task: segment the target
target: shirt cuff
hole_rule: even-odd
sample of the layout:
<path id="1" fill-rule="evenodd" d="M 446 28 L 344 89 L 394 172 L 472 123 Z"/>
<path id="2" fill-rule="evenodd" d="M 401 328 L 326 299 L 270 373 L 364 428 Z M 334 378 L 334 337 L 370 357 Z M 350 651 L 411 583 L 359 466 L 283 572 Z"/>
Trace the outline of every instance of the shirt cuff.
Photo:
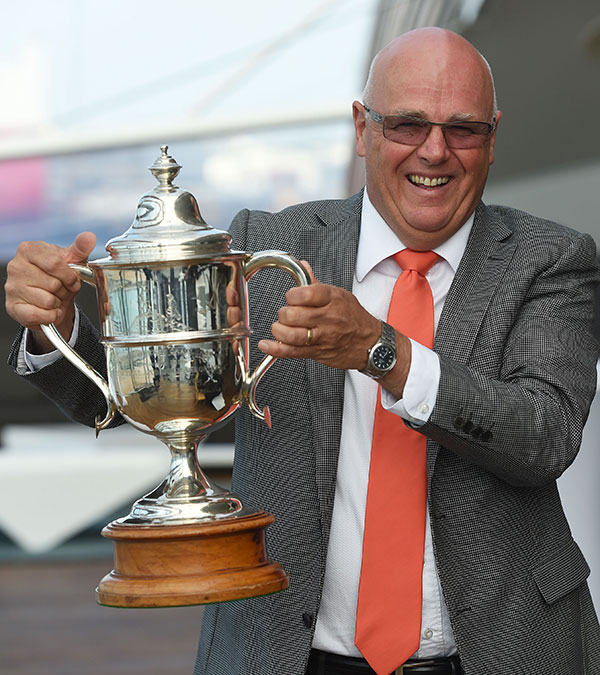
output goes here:
<path id="1" fill-rule="evenodd" d="M 25 329 L 22 340 L 23 349 L 22 351 L 26 373 L 29 374 L 37 372 L 43 368 L 55 362 L 61 358 L 62 354 L 57 350 L 42 354 L 33 354 L 27 351 L 27 342 L 29 338 L 29 330 Z M 79 311 L 77 306 L 75 306 L 75 314 L 73 330 L 68 343 L 71 347 L 75 346 L 78 337 L 79 319 Z"/>
<path id="2" fill-rule="evenodd" d="M 381 393 L 381 401 L 383 408 L 398 415 L 414 426 L 422 426 L 428 421 L 436 401 L 439 385 L 441 369 L 438 354 L 411 339 L 411 363 L 402 399 L 398 399 L 382 386 Z"/>

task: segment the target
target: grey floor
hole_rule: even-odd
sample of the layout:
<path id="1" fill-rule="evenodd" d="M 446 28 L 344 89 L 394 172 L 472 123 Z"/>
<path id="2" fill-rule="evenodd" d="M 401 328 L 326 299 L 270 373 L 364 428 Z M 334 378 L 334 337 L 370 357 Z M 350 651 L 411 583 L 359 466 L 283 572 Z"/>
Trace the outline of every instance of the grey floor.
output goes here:
<path id="1" fill-rule="evenodd" d="M 112 568 L 111 558 L 64 561 L 0 561 L 0 675 L 190 675 L 193 667 L 202 614 L 202 607 L 147 609 L 116 609 L 96 605 L 94 591 L 97 582 Z"/>

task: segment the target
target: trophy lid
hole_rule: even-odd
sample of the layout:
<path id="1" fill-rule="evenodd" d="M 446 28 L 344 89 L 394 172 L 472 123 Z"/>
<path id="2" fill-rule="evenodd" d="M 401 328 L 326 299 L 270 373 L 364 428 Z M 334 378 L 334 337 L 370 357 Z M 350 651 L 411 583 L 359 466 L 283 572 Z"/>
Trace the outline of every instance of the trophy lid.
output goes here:
<path id="1" fill-rule="evenodd" d="M 214 229 L 205 222 L 200 213 L 196 199 L 190 192 L 181 189 L 172 183 L 182 167 L 173 158 L 167 154 L 168 146 L 162 145 L 161 154 L 149 169 L 158 181 L 158 186 L 140 198 L 133 223 L 125 233 L 110 240 L 105 247 L 111 257 L 95 262 L 110 263 L 147 263 L 155 261 L 184 260 L 230 253 L 231 236 L 226 232 Z"/>

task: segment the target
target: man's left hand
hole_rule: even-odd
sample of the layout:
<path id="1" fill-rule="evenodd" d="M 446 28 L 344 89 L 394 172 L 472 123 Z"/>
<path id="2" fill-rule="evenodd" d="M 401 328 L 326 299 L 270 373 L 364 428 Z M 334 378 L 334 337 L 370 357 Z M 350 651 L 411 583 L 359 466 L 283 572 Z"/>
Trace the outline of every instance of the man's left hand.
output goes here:
<path id="1" fill-rule="evenodd" d="M 258 343 L 259 350 L 278 358 L 310 358 L 329 366 L 342 369 L 361 369 L 366 366 L 368 351 L 377 341 L 381 333 L 381 323 L 363 308 L 353 294 L 341 288 L 319 283 L 314 277 L 309 265 L 303 261 L 310 273 L 312 282 L 310 286 L 291 288 L 286 295 L 287 305 L 279 310 L 278 319 L 272 326 L 272 334 L 276 341 L 262 340 Z"/>

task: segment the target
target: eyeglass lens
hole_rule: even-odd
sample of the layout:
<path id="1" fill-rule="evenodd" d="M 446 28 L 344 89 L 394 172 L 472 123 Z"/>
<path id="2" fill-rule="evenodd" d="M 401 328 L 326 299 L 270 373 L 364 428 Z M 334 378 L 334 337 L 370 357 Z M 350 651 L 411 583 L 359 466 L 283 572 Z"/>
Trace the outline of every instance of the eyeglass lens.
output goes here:
<path id="1" fill-rule="evenodd" d="M 471 148 L 481 146 L 490 132 L 490 126 L 483 122 L 467 122 L 438 124 L 401 115 L 384 116 L 383 127 L 383 134 L 388 140 L 409 145 L 421 145 L 426 139 L 432 125 L 438 125 L 442 127 L 447 146 L 455 148 Z"/>

